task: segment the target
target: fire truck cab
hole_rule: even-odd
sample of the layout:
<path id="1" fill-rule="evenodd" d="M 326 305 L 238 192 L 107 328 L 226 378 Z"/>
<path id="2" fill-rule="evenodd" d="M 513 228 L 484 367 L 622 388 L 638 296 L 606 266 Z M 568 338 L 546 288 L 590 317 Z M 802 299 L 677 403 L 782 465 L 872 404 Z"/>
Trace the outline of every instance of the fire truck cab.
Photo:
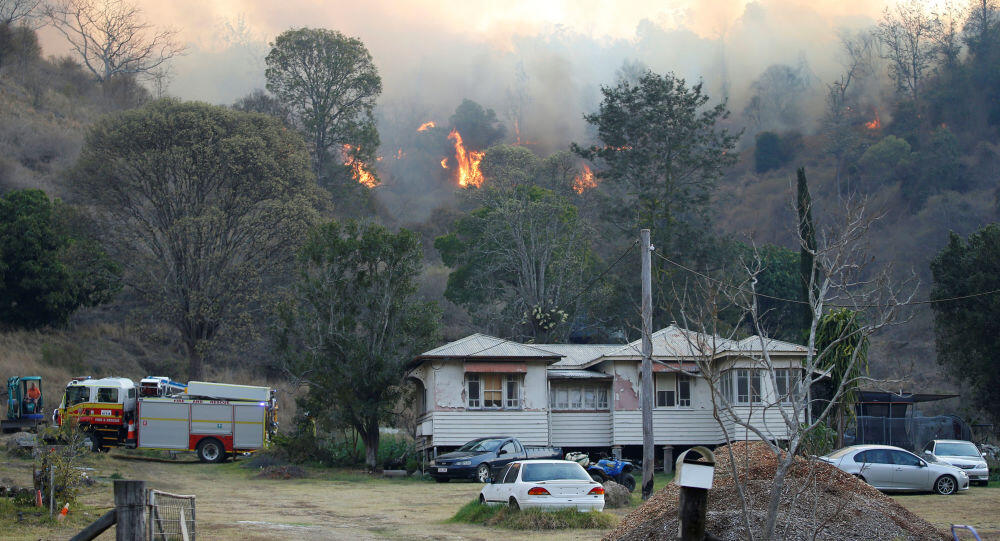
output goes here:
<path id="1" fill-rule="evenodd" d="M 127 422 L 135 417 L 137 401 L 137 392 L 134 382 L 125 378 L 93 378 L 75 378 L 68 383 L 59 405 L 53 412 L 54 423 L 60 426 L 65 419 L 75 418 L 81 427 L 88 435 L 92 447 L 96 450 L 104 449 L 124 439 Z"/>

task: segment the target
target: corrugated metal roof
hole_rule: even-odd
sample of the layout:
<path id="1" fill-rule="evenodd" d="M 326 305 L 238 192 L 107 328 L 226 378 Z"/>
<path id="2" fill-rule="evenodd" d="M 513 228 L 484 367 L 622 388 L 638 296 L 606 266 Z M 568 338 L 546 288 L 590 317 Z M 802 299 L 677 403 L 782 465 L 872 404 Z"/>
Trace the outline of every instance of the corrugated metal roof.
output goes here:
<path id="1" fill-rule="evenodd" d="M 613 379 L 611 375 L 584 369 L 550 369 L 547 372 L 549 379 L 593 379 L 608 380 Z"/>
<path id="2" fill-rule="evenodd" d="M 675 325 L 671 325 L 652 334 L 653 358 L 689 358 L 720 355 L 729 353 L 758 354 L 762 351 L 760 337 L 752 336 L 738 341 L 680 328 Z M 769 353 L 794 353 L 805 354 L 806 347 L 768 338 L 764 340 Z M 605 355 L 615 358 L 641 356 L 641 340 L 637 340 Z"/>
<path id="3" fill-rule="evenodd" d="M 621 348 L 621 344 L 540 344 L 539 347 L 559 354 L 563 356 L 561 360 L 553 364 L 551 368 L 569 368 L 582 366 L 592 361 Z"/>
<path id="4" fill-rule="evenodd" d="M 520 358 L 559 359 L 562 355 L 536 347 L 482 334 L 477 333 L 456 341 L 446 344 L 422 354 L 417 358 Z"/>
<path id="5" fill-rule="evenodd" d="M 792 343 L 769 338 L 765 338 L 764 341 L 768 351 L 772 353 L 806 353 L 807 349 L 806 347 Z M 744 339 L 739 342 L 737 349 L 741 351 L 758 352 L 762 351 L 760 337 L 756 335 Z"/>

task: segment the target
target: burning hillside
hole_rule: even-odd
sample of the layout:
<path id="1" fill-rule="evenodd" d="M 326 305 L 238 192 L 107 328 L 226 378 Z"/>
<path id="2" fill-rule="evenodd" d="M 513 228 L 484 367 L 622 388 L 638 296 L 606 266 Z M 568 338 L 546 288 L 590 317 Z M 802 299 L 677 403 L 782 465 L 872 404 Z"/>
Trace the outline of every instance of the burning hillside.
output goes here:
<path id="1" fill-rule="evenodd" d="M 355 147 L 348 144 L 343 144 L 344 158 L 344 165 L 350 168 L 354 179 L 361 184 L 369 188 L 373 188 L 381 184 L 374 175 L 369 171 L 364 163 L 356 159 L 353 154 Z"/>
<path id="2" fill-rule="evenodd" d="M 581 194 L 588 189 L 596 188 L 597 184 L 594 174 L 588 165 L 584 164 L 582 172 L 574 178 L 572 188 L 577 194 Z"/>

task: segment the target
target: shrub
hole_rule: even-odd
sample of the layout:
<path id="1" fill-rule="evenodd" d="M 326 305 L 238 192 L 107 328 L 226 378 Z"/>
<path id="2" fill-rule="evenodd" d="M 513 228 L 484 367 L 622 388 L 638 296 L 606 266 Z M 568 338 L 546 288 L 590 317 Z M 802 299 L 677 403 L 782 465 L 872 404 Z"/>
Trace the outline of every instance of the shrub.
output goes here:
<path id="1" fill-rule="evenodd" d="M 535 509 L 521 510 L 513 510 L 503 505 L 484 505 L 477 500 L 473 500 L 461 508 L 448 522 L 484 525 L 516 530 L 590 529 L 609 529 L 615 526 L 617 521 L 614 515 L 595 511 L 587 512 L 580 512 L 574 509 L 565 509 L 549 511 Z"/>
<path id="2" fill-rule="evenodd" d="M 756 173 L 762 173 L 784 166 L 791 161 L 801 144 L 801 135 L 797 133 L 789 133 L 782 135 L 767 131 L 759 133 L 756 137 L 754 155 Z"/>

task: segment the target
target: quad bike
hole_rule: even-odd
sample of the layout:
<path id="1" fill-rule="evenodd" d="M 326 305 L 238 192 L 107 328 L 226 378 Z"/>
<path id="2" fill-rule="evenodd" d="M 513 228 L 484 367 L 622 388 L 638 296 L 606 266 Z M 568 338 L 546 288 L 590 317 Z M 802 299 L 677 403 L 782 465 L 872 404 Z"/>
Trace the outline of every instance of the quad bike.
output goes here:
<path id="1" fill-rule="evenodd" d="M 584 453 L 577 452 L 567 453 L 565 459 L 578 462 L 590 475 L 593 480 L 603 484 L 608 480 L 612 480 L 621 485 L 627 488 L 630 492 L 634 491 L 636 484 L 635 478 L 630 473 L 635 470 L 634 464 L 629 461 L 620 459 L 601 459 L 595 463 L 591 463 L 590 458 Z"/>

